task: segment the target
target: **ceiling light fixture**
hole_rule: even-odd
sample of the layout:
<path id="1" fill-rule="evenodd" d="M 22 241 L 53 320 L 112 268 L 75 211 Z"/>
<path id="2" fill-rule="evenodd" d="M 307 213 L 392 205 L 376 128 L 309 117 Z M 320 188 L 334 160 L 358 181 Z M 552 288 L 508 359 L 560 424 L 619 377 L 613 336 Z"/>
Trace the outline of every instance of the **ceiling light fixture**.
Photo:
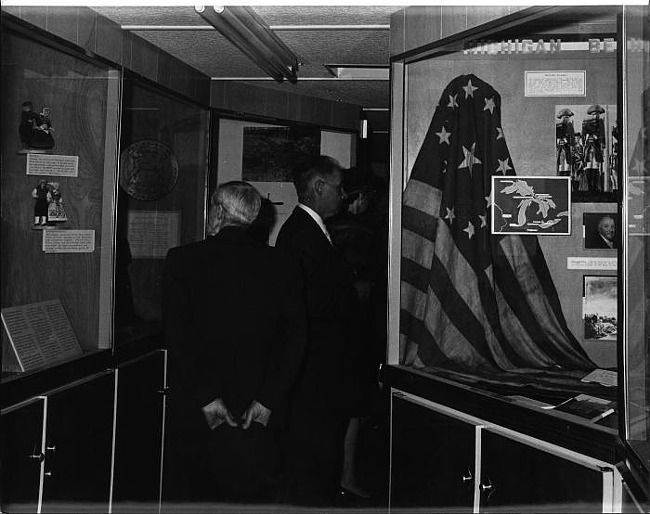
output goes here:
<path id="1" fill-rule="evenodd" d="M 195 6 L 196 12 L 273 79 L 279 82 L 286 80 L 293 83 L 297 82 L 298 60 L 295 55 L 250 7 L 238 6 L 217 6 L 213 7 Z"/>

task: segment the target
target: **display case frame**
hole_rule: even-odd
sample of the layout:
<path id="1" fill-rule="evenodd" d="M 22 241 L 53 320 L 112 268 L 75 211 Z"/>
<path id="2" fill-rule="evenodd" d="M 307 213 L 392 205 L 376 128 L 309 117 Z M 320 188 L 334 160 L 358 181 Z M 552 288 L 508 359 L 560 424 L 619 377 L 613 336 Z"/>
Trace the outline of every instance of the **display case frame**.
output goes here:
<path id="1" fill-rule="evenodd" d="M 558 416 L 555 412 L 539 417 L 539 409 L 535 415 L 536 426 L 532 427 L 523 422 L 515 421 L 513 411 L 531 410 L 522 405 L 507 405 L 506 399 L 475 386 L 455 382 L 447 377 L 437 377 L 402 365 L 400 358 L 400 304 L 403 212 L 403 193 L 407 183 L 410 162 L 408 124 L 411 84 L 410 71 L 414 65 L 429 61 L 442 60 L 466 49 L 469 41 L 481 42 L 522 39 L 541 34 L 530 28 L 547 18 L 561 20 L 567 13 L 574 17 L 579 7 L 530 7 L 462 32 L 393 56 L 391 60 L 391 194 L 390 198 L 388 335 L 387 364 L 383 376 L 386 384 L 455 407 L 476 413 L 480 411 L 480 401 L 494 402 L 491 420 L 504 422 L 523 432 L 534 433 L 536 437 L 550 438 L 560 445 L 577 448 L 589 455 L 589 448 L 567 435 L 582 433 L 584 437 L 591 437 L 589 424 L 570 416 Z M 629 109 L 624 97 L 630 89 L 629 76 L 623 76 L 630 59 L 625 50 L 629 44 L 626 39 L 630 16 L 639 15 L 623 5 L 588 10 L 582 7 L 583 18 L 580 32 L 585 41 L 590 39 L 590 20 L 595 21 L 602 12 L 612 13 L 616 22 L 604 33 L 598 31 L 591 37 L 615 41 L 616 66 L 612 77 L 616 84 L 616 91 L 609 101 L 617 107 L 616 118 L 618 127 L 622 127 L 621 156 L 616 164 L 620 183 L 617 194 L 608 199 L 610 205 L 597 204 L 623 219 L 626 206 L 629 156 L 622 152 L 629 152 Z M 647 499 L 648 491 L 648 466 L 640 461 L 634 453 L 620 452 L 623 448 L 630 449 L 627 443 L 619 444 L 627 439 L 626 416 L 627 367 L 622 355 L 628 355 L 627 337 L 619 328 L 612 366 L 602 367 L 618 367 L 619 391 L 618 395 L 619 411 L 618 424 L 610 424 L 609 428 L 598 427 L 606 436 L 603 449 L 609 447 L 609 456 L 599 455 L 612 464 L 618 459 L 629 462 L 629 466 L 635 470 L 635 482 L 641 485 L 639 490 Z M 626 249 L 628 235 L 624 233 L 622 239 L 623 250 L 616 251 L 619 271 L 609 270 L 609 274 L 619 274 L 619 289 L 617 313 L 619 326 L 626 323 L 629 305 L 623 289 L 630 278 L 629 269 L 623 259 Z M 647 33 L 642 33 L 641 39 L 645 38 L 645 53 L 641 52 L 641 58 L 647 59 Z M 444 89 L 429 85 L 437 91 L 433 95 L 436 101 Z M 553 38 L 553 31 L 544 31 L 542 37 Z M 575 423 L 574 429 L 566 431 L 560 427 L 567 428 Z M 640 87 L 647 87 L 647 83 L 641 83 Z M 559 102 L 568 103 L 564 97 Z"/>
<path id="2" fill-rule="evenodd" d="M 60 365 L 74 365 L 74 361 L 110 361 L 112 353 L 113 271 L 113 235 L 115 223 L 115 193 L 122 84 L 122 67 L 2 12 L 3 65 L 3 110 L 7 116 L 3 131 L 3 239 L 11 248 L 12 255 L 5 254 L 7 246 L 3 246 L 3 308 L 13 308 L 34 329 L 34 315 L 51 328 L 68 322 L 78 344 L 61 345 L 68 351 L 52 350 L 29 366 L 22 363 L 3 326 L 3 364 L 3 384 Z M 20 102 L 31 101 L 35 112 L 49 107 L 51 115 L 50 132 L 53 143 L 40 148 L 19 136 Z M 44 227 L 29 227 L 32 217 L 28 187 L 29 180 L 47 183 L 48 197 L 52 198 L 51 184 L 56 184 L 65 215 L 53 216 L 49 211 Z M 65 315 L 55 306 L 40 306 L 44 300 L 60 301 Z M 51 295 L 38 293 L 39 289 L 50 291 Z"/>

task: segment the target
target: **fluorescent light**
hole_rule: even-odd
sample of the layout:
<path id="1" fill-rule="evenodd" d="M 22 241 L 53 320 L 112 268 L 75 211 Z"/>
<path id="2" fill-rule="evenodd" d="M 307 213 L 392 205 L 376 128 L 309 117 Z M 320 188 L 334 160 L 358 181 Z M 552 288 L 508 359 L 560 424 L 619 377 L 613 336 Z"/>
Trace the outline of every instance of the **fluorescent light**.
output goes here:
<path id="1" fill-rule="evenodd" d="M 196 12 L 266 73 L 278 82 L 283 82 L 285 79 L 293 83 L 297 82 L 298 61 L 295 55 L 250 7 L 230 6 L 225 7 L 215 6 L 214 8 L 196 9 Z"/>

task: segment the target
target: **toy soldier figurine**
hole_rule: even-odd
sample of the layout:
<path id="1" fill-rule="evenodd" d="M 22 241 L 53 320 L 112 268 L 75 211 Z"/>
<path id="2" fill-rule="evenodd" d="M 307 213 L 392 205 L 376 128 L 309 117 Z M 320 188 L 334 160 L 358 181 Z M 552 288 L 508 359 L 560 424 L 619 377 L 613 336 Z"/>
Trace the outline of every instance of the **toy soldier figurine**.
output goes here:
<path id="1" fill-rule="evenodd" d="M 575 135 L 572 150 L 573 162 L 572 185 L 572 192 L 587 190 L 587 182 L 585 173 L 583 168 L 584 164 L 584 148 L 582 135 L 579 131 Z"/>
<path id="2" fill-rule="evenodd" d="M 556 159 L 557 171 L 557 176 L 571 176 L 573 169 L 572 149 L 571 144 L 574 139 L 574 126 L 571 118 L 574 114 L 570 109 L 564 108 L 558 113 L 557 117 L 559 121 L 556 124 L 556 147 L 557 155 Z"/>
<path id="3" fill-rule="evenodd" d="M 602 173 L 603 154 L 603 150 L 605 142 L 605 135 L 604 120 L 599 116 L 606 111 L 600 105 L 594 104 L 588 108 L 587 112 L 588 116 L 583 120 L 582 127 L 582 131 L 585 146 L 584 153 L 584 168 L 587 179 L 587 189 L 589 193 L 596 193 L 602 190 L 600 182 Z"/>

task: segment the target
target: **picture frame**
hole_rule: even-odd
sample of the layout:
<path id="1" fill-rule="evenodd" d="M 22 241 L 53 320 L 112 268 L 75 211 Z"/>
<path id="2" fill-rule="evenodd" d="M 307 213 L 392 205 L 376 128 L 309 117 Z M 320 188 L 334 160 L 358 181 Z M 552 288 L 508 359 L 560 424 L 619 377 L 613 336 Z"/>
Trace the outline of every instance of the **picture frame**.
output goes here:
<path id="1" fill-rule="evenodd" d="M 496 176 L 492 176 L 491 231 L 493 235 L 515 234 L 524 235 L 571 235 L 571 200 L 570 177 L 544 176 Z"/>
<path id="2" fill-rule="evenodd" d="M 583 320 L 584 328 L 583 339 L 588 340 L 617 341 L 617 277 L 608 275 L 584 275 L 583 280 Z"/>
<path id="3" fill-rule="evenodd" d="M 573 202 L 615 202 L 619 183 L 618 170 L 619 148 L 619 138 L 617 124 L 617 105 L 595 104 L 580 105 L 555 105 L 555 167 L 557 176 L 571 176 Z"/>
<path id="4" fill-rule="evenodd" d="M 298 153 L 304 153 L 316 155 L 320 155 L 320 128 L 303 125 L 280 125 L 278 126 L 244 126 L 243 131 L 242 160 L 242 180 L 250 182 L 292 182 L 291 164 L 293 156 Z"/>
<path id="5" fill-rule="evenodd" d="M 584 249 L 591 250 L 611 250 L 615 251 L 620 245 L 620 216 L 614 212 L 585 212 L 583 215 L 583 222 L 582 233 Z"/>

